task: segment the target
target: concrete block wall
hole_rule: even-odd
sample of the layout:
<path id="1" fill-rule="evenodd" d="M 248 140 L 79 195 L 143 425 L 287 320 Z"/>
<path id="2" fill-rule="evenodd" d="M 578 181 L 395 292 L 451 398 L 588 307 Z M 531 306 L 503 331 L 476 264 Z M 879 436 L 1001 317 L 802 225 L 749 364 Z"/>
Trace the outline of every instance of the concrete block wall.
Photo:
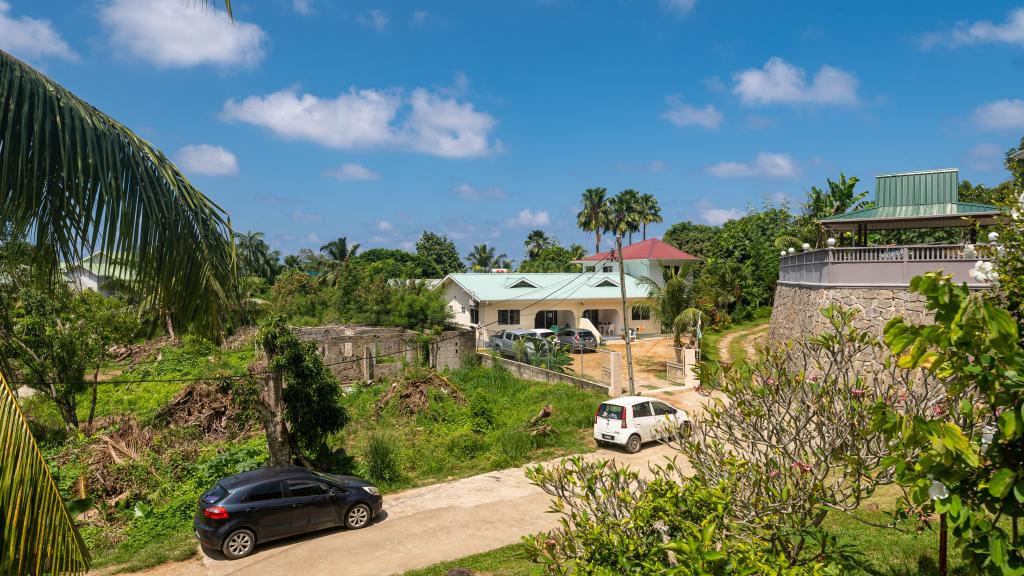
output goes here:
<path id="1" fill-rule="evenodd" d="M 609 394 L 610 388 L 606 385 L 570 375 L 561 373 L 495 356 L 488 353 L 476 352 L 482 364 L 486 366 L 492 366 L 496 364 L 503 367 L 520 379 L 552 383 L 565 383 L 574 385 L 582 389 L 589 389 Z"/>

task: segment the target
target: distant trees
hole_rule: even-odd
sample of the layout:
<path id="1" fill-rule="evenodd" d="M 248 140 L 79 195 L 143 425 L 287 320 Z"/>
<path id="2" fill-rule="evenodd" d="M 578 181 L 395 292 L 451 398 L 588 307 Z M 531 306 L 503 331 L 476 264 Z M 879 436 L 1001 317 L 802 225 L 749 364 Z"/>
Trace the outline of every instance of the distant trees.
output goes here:
<path id="1" fill-rule="evenodd" d="M 361 244 L 354 243 L 350 246 L 346 237 L 340 237 L 335 240 L 331 241 L 320 247 L 320 252 L 326 256 L 332 261 L 338 263 L 347 263 L 349 259 L 356 256 Z"/>
<path id="2" fill-rule="evenodd" d="M 607 226 L 608 208 L 607 189 L 599 187 L 587 189 L 582 196 L 582 208 L 577 215 L 577 224 L 580 229 L 594 234 L 595 244 L 595 253 L 601 252 L 601 238 Z"/>
<path id="3" fill-rule="evenodd" d="M 873 202 L 866 199 L 870 191 L 857 192 L 856 187 L 859 182 L 857 177 L 848 178 L 841 172 L 838 182 L 827 178 L 827 192 L 813 186 L 803 207 L 804 219 L 807 224 L 817 229 L 815 245 L 820 248 L 825 246 L 825 234 L 824 229 L 817 225 L 817 221 L 826 218 L 873 207 Z"/>
<path id="4" fill-rule="evenodd" d="M 557 240 L 547 235 L 544 231 L 538 229 L 530 232 L 524 243 L 527 259 L 536 259 L 544 250 L 557 245 Z"/>
<path id="5" fill-rule="evenodd" d="M 503 268 L 502 264 L 507 260 L 507 256 L 503 253 L 497 255 L 495 248 L 484 244 L 477 244 L 466 257 L 469 268 L 476 272 L 488 272 L 493 269 L 498 268 Z"/>
<path id="6" fill-rule="evenodd" d="M 637 207 L 639 218 L 642 228 L 642 239 L 646 240 L 646 233 L 647 225 L 653 223 L 659 223 L 663 222 L 660 205 L 657 200 L 653 195 L 648 193 L 640 195 Z"/>
<path id="7" fill-rule="evenodd" d="M 239 277 L 253 276 L 263 278 L 272 282 L 281 269 L 279 251 L 271 250 L 264 238 L 264 233 L 253 231 L 242 233 L 234 233 L 238 263 Z"/>
<path id="8" fill-rule="evenodd" d="M 462 260 L 453 242 L 448 238 L 429 231 L 424 231 L 421 237 L 416 244 L 417 255 L 430 267 L 434 277 L 440 278 L 452 273 L 465 271 Z"/>
<path id="9" fill-rule="evenodd" d="M 525 272 L 553 273 L 558 272 L 578 272 L 582 267 L 574 262 L 585 257 L 585 249 L 580 245 L 574 244 L 567 248 L 560 245 L 554 244 L 541 250 L 536 256 L 525 261 L 519 267 L 518 271 Z"/>

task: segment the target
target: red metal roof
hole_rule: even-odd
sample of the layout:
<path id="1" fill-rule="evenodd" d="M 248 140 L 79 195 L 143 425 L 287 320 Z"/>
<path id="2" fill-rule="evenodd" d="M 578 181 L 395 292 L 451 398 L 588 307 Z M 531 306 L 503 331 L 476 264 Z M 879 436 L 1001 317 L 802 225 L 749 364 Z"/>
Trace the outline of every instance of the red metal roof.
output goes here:
<path id="1" fill-rule="evenodd" d="M 656 238 L 646 240 L 623 247 L 622 252 L 623 260 L 698 260 L 700 259 L 680 250 Z M 582 259 L 578 262 L 600 261 L 608 258 L 612 252 L 608 251 L 595 254 Z"/>

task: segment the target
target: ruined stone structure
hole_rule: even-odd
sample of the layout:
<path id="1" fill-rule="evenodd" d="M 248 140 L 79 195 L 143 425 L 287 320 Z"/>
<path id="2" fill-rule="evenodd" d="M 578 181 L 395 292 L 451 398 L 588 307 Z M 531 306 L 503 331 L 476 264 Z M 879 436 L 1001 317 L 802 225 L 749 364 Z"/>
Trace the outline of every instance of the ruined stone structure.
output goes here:
<path id="1" fill-rule="evenodd" d="M 470 330 L 446 331 L 429 347 L 425 345 L 419 333 L 396 327 L 379 327 L 340 325 L 294 328 L 296 335 L 301 339 L 315 342 L 322 357 L 335 377 L 342 383 L 365 382 L 397 374 L 405 364 L 418 363 L 427 360 L 430 366 L 440 370 L 459 368 L 464 352 L 473 352 L 474 334 Z"/>

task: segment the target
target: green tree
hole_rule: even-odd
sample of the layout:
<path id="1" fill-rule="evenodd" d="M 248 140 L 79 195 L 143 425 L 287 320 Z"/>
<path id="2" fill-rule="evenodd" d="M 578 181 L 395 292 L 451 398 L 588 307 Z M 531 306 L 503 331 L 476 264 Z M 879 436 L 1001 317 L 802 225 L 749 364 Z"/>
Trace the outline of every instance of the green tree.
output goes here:
<path id="1" fill-rule="evenodd" d="M 692 255 L 703 258 L 712 255 L 715 249 L 717 236 L 722 230 L 718 227 L 701 224 L 697 224 L 688 221 L 672 224 L 663 236 L 663 241 Z"/>
<path id="2" fill-rule="evenodd" d="M 838 181 L 827 179 L 828 190 L 824 191 L 816 187 L 812 187 L 803 208 L 805 220 L 809 223 L 815 223 L 821 219 L 869 208 L 874 204 L 867 198 L 869 191 L 856 192 L 856 185 L 860 182 L 856 176 L 848 178 L 841 173 Z M 823 228 L 814 224 L 817 228 L 817 235 L 816 246 L 820 248 L 825 246 L 825 233 Z"/>
<path id="3" fill-rule="evenodd" d="M 508 258 L 504 253 L 496 254 L 495 248 L 484 244 L 480 244 L 473 247 L 472 251 L 466 257 L 467 262 L 472 270 L 478 272 L 488 272 L 492 269 L 497 268 L 499 263 Z"/>
<path id="4" fill-rule="evenodd" d="M 581 266 L 573 262 L 584 257 L 582 246 L 574 245 L 568 249 L 558 245 L 554 245 L 544 248 L 532 258 L 523 262 L 518 269 L 519 272 L 552 273 L 559 272 L 577 272 L 581 270 Z"/>
<path id="5" fill-rule="evenodd" d="M 640 193 L 632 189 L 627 189 L 620 192 L 609 201 L 609 225 L 608 230 L 614 234 L 620 231 L 623 237 L 628 237 L 628 243 L 632 245 L 632 234 L 639 231 L 643 222 L 643 216 Z"/>
<path id="6" fill-rule="evenodd" d="M 320 252 L 329 258 L 330 261 L 337 263 L 346 263 L 357 254 L 360 244 L 356 243 L 349 245 L 346 237 L 340 237 L 335 240 L 331 241 L 320 247 Z"/>
<path id="7" fill-rule="evenodd" d="M 638 206 L 639 216 L 642 228 L 642 238 L 646 241 L 646 229 L 648 224 L 655 223 L 659 223 L 663 222 L 660 205 L 655 197 L 651 194 L 642 194 L 639 198 Z"/>
<path id="8" fill-rule="evenodd" d="M 234 237 L 236 245 L 239 275 L 242 277 L 253 276 L 265 279 L 272 282 L 275 276 L 280 270 L 280 252 L 271 249 L 265 240 L 262 232 L 249 231 L 245 233 L 235 233 Z"/>
<path id="9" fill-rule="evenodd" d="M 420 257 L 429 267 L 433 275 L 437 277 L 443 277 L 451 273 L 463 272 L 465 269 L 454 243 L 445 236 L 438 235 L 429 231 L 424 231 L 421 237 L 416 244 L 417 253 Z"/>
<path id="10" fill-rule="evenodd" d="M 601 252 L 601 236 L 607 227 L 608 209 L 607 189 L 598 187 L 587 189 L 582 196 L 582 208 L 577 215 L 577 223 L 579 228 L 584 231 L 593 233 L 595 242 L 595 253 Z"/>
<path id="11" fill-rule="evenodd" d="M 550 237 L 543 231 L 538 229 L 531 231 L 524 242 L 524 246 L 526 251 L 526 255 L 528 259 L 536 259 L 545 250 L 558 244 L 557 240 Z"/>

